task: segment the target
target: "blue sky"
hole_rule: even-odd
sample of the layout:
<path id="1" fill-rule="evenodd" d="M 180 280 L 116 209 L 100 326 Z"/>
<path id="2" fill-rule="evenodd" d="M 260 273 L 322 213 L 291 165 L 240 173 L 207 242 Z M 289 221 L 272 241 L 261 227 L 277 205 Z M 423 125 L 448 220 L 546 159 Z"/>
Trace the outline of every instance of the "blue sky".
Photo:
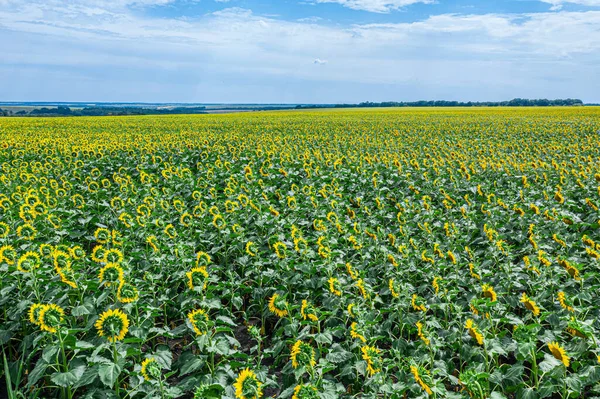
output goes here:
<path id="1" fill-rule="evenodd" d="M 504 100 L 516 97 L 535 98 L 580 98 L 587 102 L 600 102 L 600 0 L 188 0 L 0 0 L 0 38 L 2 45 L 0 101 L 84 101 L 250 103 L 329 103 L 371 101 L 406 101 L 434 99 L 473 101 Z"/>

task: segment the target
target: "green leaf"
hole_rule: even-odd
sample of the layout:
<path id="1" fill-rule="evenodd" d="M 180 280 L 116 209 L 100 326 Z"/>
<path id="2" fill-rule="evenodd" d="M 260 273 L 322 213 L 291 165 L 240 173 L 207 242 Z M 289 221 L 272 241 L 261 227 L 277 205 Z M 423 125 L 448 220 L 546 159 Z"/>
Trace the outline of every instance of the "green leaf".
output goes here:
<path id="1" fill-rule="evenodd" d="M 118 364 L 112 363 L 104 363 L 99 365 L 98 374 L 102 383 L 106 386 L 112 388 L 117 380 L 121 372 L 121 368 Z"/>
<path id="2" fill-rule="evenodd" d="M 332 345 L 331 349 L 326 356 L 327 360 L 333 363 L 339 363 L 344 362 L 353 357 L 352 353 L 345 350 L 337 343 Z"/>
<path id="3" fill-rule="evenodd" d="M 67 387 L 72 386 L 77 383 L 86 370 L 86 367 L 83 363 L 73 369 L 67 372 L 60 372 L 54 373 L 51 377 L 51 381 L 57 385 L 63 387 Z"/>

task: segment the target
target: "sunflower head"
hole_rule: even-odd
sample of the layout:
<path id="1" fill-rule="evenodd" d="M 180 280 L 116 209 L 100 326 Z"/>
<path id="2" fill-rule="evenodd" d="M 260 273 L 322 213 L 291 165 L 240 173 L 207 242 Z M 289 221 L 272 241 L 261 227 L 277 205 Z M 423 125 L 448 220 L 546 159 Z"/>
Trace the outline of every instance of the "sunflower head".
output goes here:
<path id="1" fill-rule="evenodd" d="M 117 294 L 117 298 L 120 302 L 125 303 L 130 303 L 136 301 L 139 297 L 139 292 L 131 283 L 127 282 L 123 279 L 120 283 L 118 287 Z"/>
<path id="2" fill-rule="evenodd" d="M 570 358 L 567 354 L 565 350 L 562 346 L 560 346 L 558 342 L 549 342 L 548 347 L 554 357 L 558 360 L 562 362 L 565 367 L 569 367 L 570 363 Z"/>
<path id="3" fill-rule="evenodd" d="M 111 234 L 109 230 L 105 228 L 99 228 L 94 232 L 94 236 L 97 242 L 104 245 L 109 243 L 111 239 Z"/>
<path id="4" fill-rule="evenodd" d="M 276 293 L 270 298 L 268 306 L 271 312 L 279 317 L 285 317 L 288 313 L 288 309 L 287 311 L 288 304 L 283 296 Z"/>
<path id="5" fill-rule="evenodd" d="M 293 368 L 303 367 L 307 367 L 311 368 L 316 365 L 315 356 L 314 350 L 311 345 L 300 340 L 299 340 L 292 346 L 290 358 L 292 363 Z"/>
<path id="6" fill-rule="evenodd" d="M 64 310 L 59 306 L 55 304 L 49 304 L 47 305 L 42 305 L 42 306 L 39 312 L 38 319 L 40 327 L 43 331 L 46 331 L 52 333 L 56 333 L 61 324 L 64 322 Z"/>
<path id="7" fill-rule="evenodd" d="M 17 265 L 17 269 L 22 272 L 27 273 L 32 271 L 40 266 L 40 256 L 35 252 L 27 252 L 19 258 Z"/>
<path id="8" fill-rule="evenodd" d="M 145 381 L 158 380 L 161 376 L 161 370 L 160 366 L 157 361 L 153 358 L 147 358 L 142 362 L 141 367 L 141 373 Z"/>
<path id="9" fill-rule="evenodd" d="M 122 268 L 118 264 L 114 263 L 108 263 L 102 268 L 99 273 L 98 278 L 101 283 L 104 282 L 109 288 L 112 284 L 116 284 L 120 281 L 124 281 L 124 272 Z"/>
<path id="10" fill-rule="evenodd" d="M 241 399 L 258 399 L 262 397 L 262 390 L 261 388 L 262 384 L 257 378 L 256 374 L 248 368 L 246 368 L 239 374 L 234 385 L 236 398 Z"/>
<path id="11" fill-rule="evenodd" d="M 363 361 L 364 359 L 367 364 L 367 374 L 372 375 L 380 371 L 382 366 L 382 362 L 379 349 L 375 347 L 371 346 L 363 346 L 361 349 Z"/>
<path id="12" fill-rule="evenodd" d="M 208 283 L 208 279 L 209 275 L 205 267 L 201 266 L 202 267 L 195 267 L 190 271 L 186 273 L 187 279 L 188 279 L 187 284 L 190 290 L 194 290 L 196 286 L 201 289 L 206 289 Z"/>
<path id="13" fill-rule="evenodd" d="M 95 324 L 99 336 L 104 336 L 111 342 L 122 340 L 128 331 L 129 321 L 125 313 L 118 309 L 113 310 L 109 310 L 102 313 Z"/>
<path id="14" fill-rule="evenodd" d="M 201 309 L 197 309 L 187 314 L 187 316 L 195 332 L 198 336 L 203 335 L 207 333 L 210 327 L 210 320 L 205 310 Z"/>
<path id="15" fill-rule="evenodd" d="M 30 306 L 28 313 L 29 321 L 34 324 L 38 326 L 42 325 L 41 324 L 40 317 L 40 313 L 42 309 L 45 305 L 43 304 L 35 303 Z"/>
<path id="16" fill-rule="evenodd" d="M 293 399 L 318 399 L 319 397 L 318 390 L 314 385 L 310 384 L 305 384 L 303 385 L 298 385 L 294 388 L 294 392 L 292 398 Z"/>

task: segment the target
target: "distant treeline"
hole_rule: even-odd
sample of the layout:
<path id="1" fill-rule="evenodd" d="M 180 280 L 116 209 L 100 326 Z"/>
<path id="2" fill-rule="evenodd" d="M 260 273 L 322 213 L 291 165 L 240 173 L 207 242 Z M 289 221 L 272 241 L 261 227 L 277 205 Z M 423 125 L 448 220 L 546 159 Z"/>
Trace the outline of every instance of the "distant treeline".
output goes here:
<path id="1" fill-rule="evenodd" d="M 99 116 L 154 115 L 183 114 L 203 114 L 218 111 L 256 111 L 302 109 L 339 108 L 365 108 L 388 107 L 488 107 L 511 106 L 581 106 L 585 104 L 579 99 L 557 99 L 553 100 L 543 99 L 525 99 L 517 98 L 509 101 L 495 102 L 470 102 L 448 101 L 444 100 L 436 101 L 392 102 L 362 102 L 358 104 L 316 104 L 281 106 L 259 106 L 261 105 L 223 107 L 209 110 L 204 106 L 164 108 L 156 107 L 116 106 L 96 106 L 72 109 L 68 106 L 60 105 L 55 108 L 35 108 L 29 111 L 21 110 L 16 112 L 0 109 L 0 116 Z"/>
<path id="2" fill-rule="evenodd" d="M 553 100 L 543 99 L 525 99 L 517 98 L 509 101 L 495 102 L 465 102 L 441 100 L 437 101 L 394 102 L 362 102 L 358 104 L 336 104 L 327 107 L 340 108 L 364 108 L 387 107 L 488 107 L 511 106 L 576 106 L 585 105 L 580 99 L 557 99 Z M 296 109 L 313 108 L 322 108 L 325 106 L 319 105 L 298 105 Z"/>
<path id="3" fill-rule="evenodd" d="M 115 115 L 119 116 L 134 115 L 152 115 L 175 114 L 197 114 L 206 113 L 206 106 L 190 107 L 162 108 L 123 107 L 88 107 L 80 109 L 74 109 L 64 106 L 59 106 L 55 108 L 36 108 L 28 112 L 24 110 L 14 112 L 0 109 L 0 115 L 7 116 L 104 116 Z"/>

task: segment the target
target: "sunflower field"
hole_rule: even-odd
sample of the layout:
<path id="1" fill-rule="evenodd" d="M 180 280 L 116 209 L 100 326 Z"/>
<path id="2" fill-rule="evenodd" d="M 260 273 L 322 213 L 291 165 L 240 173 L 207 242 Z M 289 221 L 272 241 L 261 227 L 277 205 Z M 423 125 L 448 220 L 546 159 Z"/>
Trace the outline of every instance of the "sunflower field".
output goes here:
<path id="1" fill-rule="evenodd" d="M 600 108 L 397 109 L 251 113 L 223 115 L 72 118 L 7 118 L 0 120 L 0 343 L 2 347 L 0 398 L 195 398 L 256 399 L 267 397 L 302 399 L 369 398 L 592 398 L 600 393 Z"/>

